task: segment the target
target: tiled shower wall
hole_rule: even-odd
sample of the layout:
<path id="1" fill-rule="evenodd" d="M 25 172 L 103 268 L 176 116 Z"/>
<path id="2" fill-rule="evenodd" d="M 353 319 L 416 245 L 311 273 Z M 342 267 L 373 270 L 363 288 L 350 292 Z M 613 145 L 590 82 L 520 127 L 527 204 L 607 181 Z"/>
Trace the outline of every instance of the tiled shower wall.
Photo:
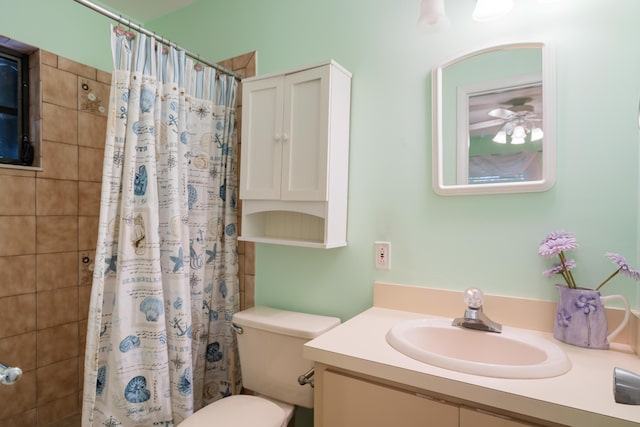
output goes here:
<path id="1" fill-rule="evenodd" d="M 0 424 L 15 427 L 53 426 L 66 419 L 65 425 L 79 425 L 76 416 L 71 424 L 67 421 L 81 410 L 81 400 L 86 324 L 90 294 L 93 259 L 96 244 L 103 154 L 109 94 L 110 74 L 44 51 L 40 51 L 41 103 L 35 125 L 41 134 L 42 172 L 0 168 L 0 322 L 0 362 L 12 366 L 18 366 L 24 371 L 23 378 L 13 386 L 0 385 Z M 254 245 L 240 242 L 240 266 L 241 308 L 254 306 Z M 225 61 L 224 65 L 244 76 L 255 76 L 255 52 Z M 241 123 L 241 107 L 237 121 Z"/>
<path id="2" fill-rule="evenodd" d="M 255 306 L 255 244 L 251 242 L 238 241 L 239 263 L 240 305 L 241 309 L 249 308 Z M 256 75 L 256 52 L 251 52 L 220 62 L 220 64 L 228 69 L 232 70 L 244 78 L 247 77 L 252 77 Z M 238 140 L 239 144 L 238 149 L 238 159 L 237 164 L 239 173 L 240 161 L 240 149 L 242 142 L 241 128 L 242 120 L 242 85 L 240 85 L 237 100 L 237 124 Z M 241 234 L 242 228 L 241 220 L 242 208 L 242 200 L 238 204 L 238 215 L 239 231 Z"/>

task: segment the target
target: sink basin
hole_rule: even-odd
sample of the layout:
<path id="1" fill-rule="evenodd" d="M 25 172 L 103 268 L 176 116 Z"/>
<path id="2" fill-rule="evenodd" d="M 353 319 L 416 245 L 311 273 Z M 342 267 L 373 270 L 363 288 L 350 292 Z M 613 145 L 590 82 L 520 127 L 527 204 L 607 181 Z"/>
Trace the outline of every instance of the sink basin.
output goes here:
<path id="1" fill-rule="evenodd" d="M 470 374 L 503 378 L 547 378 L 563 374 L 571 368 L 571 363 L 562 349 L 557 345 L 534 334 L 519 329 L 504 327 L 502 333 L 487 332 L 451 326 L 451 320 L 443 319 L 416 319 L 402 322 L 391 328 L 386 335 L 387 342 L 396 350 L 416 360 L 439 367 Z"/>

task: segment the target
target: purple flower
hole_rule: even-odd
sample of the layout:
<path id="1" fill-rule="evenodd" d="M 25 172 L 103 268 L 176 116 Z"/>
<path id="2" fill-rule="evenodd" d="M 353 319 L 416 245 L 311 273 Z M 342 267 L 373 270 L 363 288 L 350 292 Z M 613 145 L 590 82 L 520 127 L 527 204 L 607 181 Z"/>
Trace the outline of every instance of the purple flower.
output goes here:
<path id="1" fill-rule="evenodd" d="M 564 231 L 563 229 L 559 231 L 551 232 L 547 236 L 541 243 L 539 247 L 538 252 L 540 255 L 548 257 L 558 255 L 564 251 L 576 249 L 578 246 L 575 238 L 574 233 Z"/>
<path id="2" fill-rule="evenodd" d="M 576 249 L 578 245 L 576 241 L 574 233 L 560 230 L 549 233 L 541 243 L 538 249 L 538 254 L 547 257 L 557 256 L 561 262 L 553 264 L 552 268 L 543 271 L 543 276 L 548 277 L 559 274 L 563 277 L 569 288 L 575 288 L 577 287 L 571 270 L 575 268 L 576 264 L 574 260 L 566 258 L 564 251 Z M 618 254 L 609 252 L 604 255 L 619 267 L 594 289 L 597 291 L 619 273 L 640 282 L 640 271 L 633 268 L 629 265 L 624 257 Z M 581 301 L 581 307 L 587 315 L 591 310 L 589 301 Z"/>
<path id="3" fill-rule="evenodd" d="M 571 261 L 571 266 L 564 255 L 564 251 L 578 248 L 574 233 L 559 230 L 549 233 L 539 246 L 538 253 L 544 257 L 558 256 L 560 260 L 559 264 L 554 265 L 552 269 L 543 272 L 543 275 L 548 277 L 554 274 L 561 274 L 570 288 L 576 288 L 575 280 L 570 269 L 575 267 L 575 262 Z"/>
<path id="4" fill-rule="evenodd" d="M 619 272 L 635 280 L 640 280 L 640 271 L 634 269 L 629 266 L 624 257 L 618 254 L 614 253 L 606 253 L 605 256 L 611 260 L 615 264 L 619 265 Z"/>
<path id="5" fill-rule="evenodd" d="M 556 274 L 562 274 L 565 270 L 564 265 L 563 267 L 562 263 L 556 263 L 558 264 L 554 264 L 552 268 L 543 272 L 543 276 L 548 277 L 550 277 Z M 574 260 L 570 259 L 565 260 L 566 269 L 569 270 L 575 268 L 576 264 Z"/>

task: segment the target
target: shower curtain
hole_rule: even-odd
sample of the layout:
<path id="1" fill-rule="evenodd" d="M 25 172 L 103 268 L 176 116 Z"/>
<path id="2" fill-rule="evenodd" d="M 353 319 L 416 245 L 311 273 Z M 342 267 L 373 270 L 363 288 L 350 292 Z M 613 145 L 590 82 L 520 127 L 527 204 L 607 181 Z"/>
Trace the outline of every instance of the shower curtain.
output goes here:
<path id="1" fill-rule="evenodd" d="M 237 80 L 187 58 L 183 51 L 161 45 L 153 38 L 114 27 L 111 40 L 114 65 L 104 161 L 99 230 L 87 331 L 82 426 L 175 426 L 200 407 L 240 389 L 235 338 L 230 327 L 232 314 L 239 309 L 237 240 L 235 111 Z"/>

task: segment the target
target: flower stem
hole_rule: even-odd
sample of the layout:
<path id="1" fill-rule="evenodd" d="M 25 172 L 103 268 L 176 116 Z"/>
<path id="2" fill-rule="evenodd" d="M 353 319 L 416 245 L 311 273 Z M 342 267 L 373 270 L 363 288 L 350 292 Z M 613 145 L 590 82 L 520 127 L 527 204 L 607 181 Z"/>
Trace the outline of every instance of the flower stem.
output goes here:
<path id="1" fill-rule="evenodd" d="M 562 270 L 561 273 L 562 276 L 565 281 L 570 288 L 571 286 L 570 280 L 569 278 L 566 271 L 564 270 Z"/>
<path id="2" fill-rule="evenodd" d="M 566 262 L 565 257 L 563 252 L 562 251 L 558 253 L 560 260 L 563 267 L 563 276 L 565 272 L 566 273 L 565 280 L 566 280 L 569 287 L 570 288 L 576 288 L 576 285 L 573 277 L 571 272 L 566 266 Z"/>
<path id="3" fill-rule="evenodd" d="M 622 268 L 623 267 L 620 267 L 606 279 L 596 288 L 594 289 L 597 291 L 616 275 L 619 273 Z"/>

